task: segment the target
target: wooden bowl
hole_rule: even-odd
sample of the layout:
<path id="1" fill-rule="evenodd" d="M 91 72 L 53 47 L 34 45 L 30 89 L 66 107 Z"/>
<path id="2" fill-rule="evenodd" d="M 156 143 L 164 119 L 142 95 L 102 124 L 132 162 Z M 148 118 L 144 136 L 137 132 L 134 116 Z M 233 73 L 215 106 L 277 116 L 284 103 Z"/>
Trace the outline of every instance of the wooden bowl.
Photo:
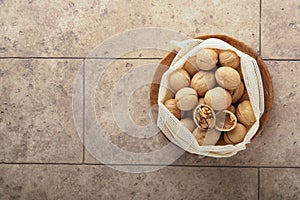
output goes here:
<path id="1" fill-rule="evenodd" d="M 265 64 L 255 51 L 245 44 L 231 37 L 225 35 L 221 35 L 215 34 L 217 35 L 204 35 L 195 37 L 196 39 L 200 39 L 204 40 L 210 38 L 216 38 L 224 41 L 241 51 L 247 54 L 256 59 L 258 65 L 260 70 L 264 89 L 264 99 L 265 107 L 264 112 L 260 120 L 260 126 L 258 130 L 252 140 L 259 136 L 263 130 L 266 124 L 270 117 L 270 113 L 272 108 L 273 102 L 273 87 L 271 78 L 267 68 Z M 159 84 L 161 80 L 163 73 L 168 69 L 171 64 L 177 53 L 174 49 L 166 55 L 161 61 L 155 72 L 152 82 L 150 90 L 150 103 L 152 107 L 152 114 L 155 121 L 157 120 L 158 110 L 158 93 L 160 85 Z M 222 145 L 226 144 L 222 139 L 218 141 L 217 145 Z"/>

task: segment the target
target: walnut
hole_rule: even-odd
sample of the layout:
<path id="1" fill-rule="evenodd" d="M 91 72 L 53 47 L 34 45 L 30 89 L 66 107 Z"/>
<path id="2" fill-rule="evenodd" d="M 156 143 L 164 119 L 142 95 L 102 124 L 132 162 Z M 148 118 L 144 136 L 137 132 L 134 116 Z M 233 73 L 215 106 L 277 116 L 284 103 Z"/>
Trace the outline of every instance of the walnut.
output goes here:
<path id="1" fill-rule="evenodd" d="M 177 107 L 183 111 L 187 111 L 193 109 L 198 103 L 198 97 L 197 93 L 194 89 L 186 87 L 181 89 L 175 94 L 175 98 Z"/>
<path id="2" fill-rule="evenodd" d="M 234 51 L 230 50 L 222 50 L 221 52 L 220 50 L 219 57 L 219 61 L 222 66 L 228 66 L 236 69 L 240 64 L 240 58 Z"/>
<path id="3" fill-rule="evenodd" d="M 253 109 L 252 108 L 250 101 L 246 100 L 239 104 L 236 111 L 237 117 L 239 121 L 240 122 L 246 126 L 250 126 L 254 124 L 256 120 Z"/>
<path id="4" fill-rule="evenodd" d="M 242 142 L 247 133 L 247 130 L 245 126 L 240 123 L 237 123 L 236 127 L 232 130 L 224 133 L 223 137 L 224 141 L 228 144 L 236 144 Z"/>
<path id="5" fill-rule="evenodd" d="M 215 86 L 216 83 L 214 74 L 212 72 L 208 72 L 200 71 L 194 75 L 191 81 L 191 87 L 196 90 L 199 96 L 204 96 L 207 91 Z"/>
<path id="6" fill-rule="evenodd" d="M 188 73 L 183 69 L 177 69 L 169 75 L 169 82 L 170 88 L 176 92 L 177 91 L 185 87 L 188 87 L 190 84 L 190 77 Z"/>
<path id="7" fill-rule="evenodd" d="M 224 110 L 217 113 L 216 116 L 215 128 L 220 131 L 228 131 L 232 130 L 236 127 L 237 121 L 237 119 L 235 115 L 231 112 L 227 110 Z"/>
<path id="8" fill-rule="evenodd" d="M 239 73 L 234 69 L 230 67 L 226 67 L 220 67 L 215 73 L 216 80 L 218 84 L 224 88 L 229 90 L 233 90 L 237 88 L 240 84 L 241 83 L 241 79 Z"/>
<path id="9" fill-rule="evenodd" d="M 176 100 L 174 99 L 170 99 L 166 101 L 165 102 L 164 104 L 166 107 L 176 118 L 181 119 L 181 111 L 176 105 Z"/>
<path id="10" fill-rule="evenodd" d="M 201 104 L 202 105 L 198 105 L 194 110 L 193 115 L 194 121 L 197 126 L 202 129 L 209 129 L 214 127 L 215 123 L 215 114 L 213 109 L 207 105 Z"/>
<path id="11" fill-rule="evenodd" d="M 220 87 L 216 87 L 216 88 L 210 90 L 206 93 L 204 97 L 205 103 L 211 107 L 215 110 L 223 110 L 229 107 L 232 101 L 231 98 L 231 96 L 228 91 Z"/>
<path id="12" fill-rule="evenodd" d="M 197 141 L 200 146 L 215 145 L 219 139 L 222 133 L 214 129 L 210 129 L 206 130 L 199 128 L 197 128 L 192 132 Z"/>
<path id="13" fill-rule="evenodd" d="M 199 70 L 204 70 L 206 71 L 211 70 L 216 67 L 216 65 L 218 61 L 218 56 L 217 52 L 211 49 L 201 49 L 196 55 L 196 63 Z"/>
<path id="14" fill-rule="evenodd" d="M 183 69 L 187 71 L 190 75 L 190 76 L 194 76 L 198 71 L 196 64 L 196 56 L 192 56 L 194 57 L 189 57 L 183 66 Z"/>
<path id="15" fill-rule="evenodd" d="M 232 101 L 232 103 L 236 103 L 242 96 L 244 93 L 244 85 L 242 81 L 239 86 L 234 90 L 231 91 Z"/>

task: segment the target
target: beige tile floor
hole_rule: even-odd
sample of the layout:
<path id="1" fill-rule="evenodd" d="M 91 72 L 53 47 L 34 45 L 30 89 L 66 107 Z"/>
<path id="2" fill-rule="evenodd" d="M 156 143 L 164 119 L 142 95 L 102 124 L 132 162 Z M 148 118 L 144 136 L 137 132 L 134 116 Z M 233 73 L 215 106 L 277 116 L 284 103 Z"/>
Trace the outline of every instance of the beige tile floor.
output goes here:
<path id="1" fill-rule="evenodd" d="M 300 85 L 300 2 L 296 0 L 281 1 L 273 0 L 238 0 L 226 1 L 222 0 L 204 1 L 160 1 L 66 0 L 41 1 L 33 0 L 18 1 L 0 0 L 0 199 L 300 199 L 300 146 L 299 117 L 300 97 L 298 92 Z M 166 51 L 150 49 L 130 52 L 118 59 L 114 59 L 114 48 L 99 50 L 97 54 L 91 54 L 92 50 L 103 41 L 114 35 L 136 28 L 157 27 L 175 30 L 191 37 L 195 35 L 213 33 L 227 34 L 245 42 L 260 54 L 268 66 L 274 85 L 274 106 L 270 120 L 262 135 L 253 142 L 247 149 L 228 159 L 200 158 L 183 152 L 175 146 L 170 145 L 174 152 L 184 154 L 171 164 L 166 160 L 143 160 L 136 162 L 126 157 L 113 161 L 105 159 L 111 152 L 103 146 L 89 149 L 89 144 L 94 144 L 93 138 L 98 137 L 93 120 L 98 119 L 101 126 L 100 130 L 107 139 L 128 152 L 149 153 L 162 148 L 169 143 L 160 133 L 148 139 L 129 136 L 130 131 L 123 131 L 113 120 L 111 96 L 116 95 L 121 99 L 128 85 L 120 85 L 120 92 L 114 93 L 119 80 L 127 74 L 127 80 L 133 80 L 129 73 L 140 68 L 138 79 L 146 80 L 152 77 L 150 71 L 139 66 L 156 66 Z M 130 115 L 137 125 L 143 126 L 150 123 L 148 99 L 149 85 L 145 84 L 132 93 L 129 103 Z M 113 62 L 103 73 L 103 77 L 99 82 L 94 76 L 109 61 Z M 151 44 L 170 39 L 168 35 L 148 39 Z M 123 171 L 146 170 L 161 167 L 158 171 L 140 173 L 128 173 Z M 135 39 L 136 35 L 128 35 L 128 41 Z M 132 46 L 137 47 L 140 42 L 133 42 Z M 87 86 L 94 83 L 95 90 Z M 122 154 L 116 154 L 115 157 L 122 158 Z M 84 148 L 83 141 L 91 152 Z M 100 149 L 103 153 L 92 153 Z M 95 111 L 95 116 L 89 114 Z"/>

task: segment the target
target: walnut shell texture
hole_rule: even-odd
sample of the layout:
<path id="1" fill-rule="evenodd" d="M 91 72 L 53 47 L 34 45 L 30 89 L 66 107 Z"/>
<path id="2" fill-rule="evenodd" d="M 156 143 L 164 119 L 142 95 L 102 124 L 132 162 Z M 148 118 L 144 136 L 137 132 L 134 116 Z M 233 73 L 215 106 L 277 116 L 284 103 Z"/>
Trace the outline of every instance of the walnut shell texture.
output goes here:
<path id="1" fill-rule="evenodd" d="M 240 58 L 234 51 L 228 50 L 222 50 L 221 52 L 220 50 L 219 57 L 219 61 L 222 66 L 228 66 L 236 69 L 240 64 Z"/>
<path id="2" fill-rule="evenodd" d="M 244 85 L 242 81 L 239 86 L 234 90 L 233 90 L 231 95 L 232 97 L 232 103 L 235 103 L 243 96 L 244 92 Z"/>
<path id="3" fill-rule="evenodd" d="M 216 65 L 218 61 L 218 56 L 217 52 L 211 49 L 202 49 L 197 53 L 196 58 L 196 63 L 199 70 L 204 70 L 206 71 L 211 70 L 216 67 Z"/>
<path id="4" fill-rule="evenodd" d="M 216 87 L 216 88 L 210 90 L 206 93 L 204 97 L 205 103 L 211 107 L 215 110 L 223 110 L 227 108 L 231 105 L 231 101 L 232 102 L 230 93 L 224 89 L 220 87 Z"/>
<path id="5" fill-rule="evenodd" d="M 197 93 L 194 89 L 186 87 L 181 89 L 175 94 L 175 98 L 177 107 L 183 111 L 187 111 L 192 109 L 195 108 L 198 103 L 198 97 Z"/>
<path id="6" fill-rule="evenodd" d="M 224 133 L 223 137 L 224 141 L 228 144 L 236 144 L 242 142 L 247 133 L 247 130 L 245 126 L 240 123 L 237 123 L 236 127 L 232 130 Z"/>
<path id="7" fill-rule="evenodd" d="M 176 70 L 170 74 L 169 78 L 169 82 L 170 88 L 176 92 L 177 91 L 185 87 L 188 87 L 190 84 L 190 77 L 188 73 L 183 69 L 178 69 Z"/>
<path id="8" fill-rule="evenodd" d="M 250 126 L 254 124 L 256 120 L 253 109 L 252 108 L 250 101 L 246 100 L 244 101 L 238 105 L 236 112 L 239 123 L 240 122 L 246 126 Z"/>
<path id="9" fill-rule="evenodd" d="M 195 75 L 198 71 L 198 69 L 196 65 L 196 56 L 192 56 L 194 57 L 189 57 L 183 66 L 183 69 L 187 71 L 190 75 L 191 77 Z"/>
<path id="10" fill-rule="evenodd" d="M 191 87 L 196 90 L 199 96 L 204 96 L 207 91 L 215 86 L 216 83 L 214 74 L 212 72 L 208 72 L 200 71 L 194 75 L 191 81 Z"/>
<path id="11" fill-rule="evenodd" d="M 218 84 L 224 88 L 229 90 L 233 90 L 237 88 L 240 84 L 241 83 L 241 79 L 239 73 L 234 69 L 233 68 L 224 66 L 219 68 L 218 69 L 215 73 L 216 80 Z"/>

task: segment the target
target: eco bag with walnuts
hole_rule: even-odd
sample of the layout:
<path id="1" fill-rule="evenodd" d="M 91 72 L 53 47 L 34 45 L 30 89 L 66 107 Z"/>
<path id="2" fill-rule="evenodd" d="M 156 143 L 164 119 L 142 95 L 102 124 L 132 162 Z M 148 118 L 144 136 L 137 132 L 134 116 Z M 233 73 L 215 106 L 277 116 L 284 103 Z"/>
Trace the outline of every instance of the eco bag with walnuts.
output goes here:
<path id="1" fill-rule="evenodd" d="M 191 153 L 203 156 L 216 157 L 229 157 L 246 148 L 246 144 L 250 143 L 252 138 L 256 133 L 259 127 L 259 120 L 264 112 L 264 97 L 263 86 L 259 69 L 256 60 L 225 42 L 216 38 L 211 38 L 206 40 L 192 39 L 178 42 L 172 41 L 178 53 L 171 64 L 169 69 L 163 74 L 159 89 L 158 102 L 159 107 L 157 124 L 168 139 L 181 148 Z M 237 59 L 233 59 L 234 55 Z"/>

